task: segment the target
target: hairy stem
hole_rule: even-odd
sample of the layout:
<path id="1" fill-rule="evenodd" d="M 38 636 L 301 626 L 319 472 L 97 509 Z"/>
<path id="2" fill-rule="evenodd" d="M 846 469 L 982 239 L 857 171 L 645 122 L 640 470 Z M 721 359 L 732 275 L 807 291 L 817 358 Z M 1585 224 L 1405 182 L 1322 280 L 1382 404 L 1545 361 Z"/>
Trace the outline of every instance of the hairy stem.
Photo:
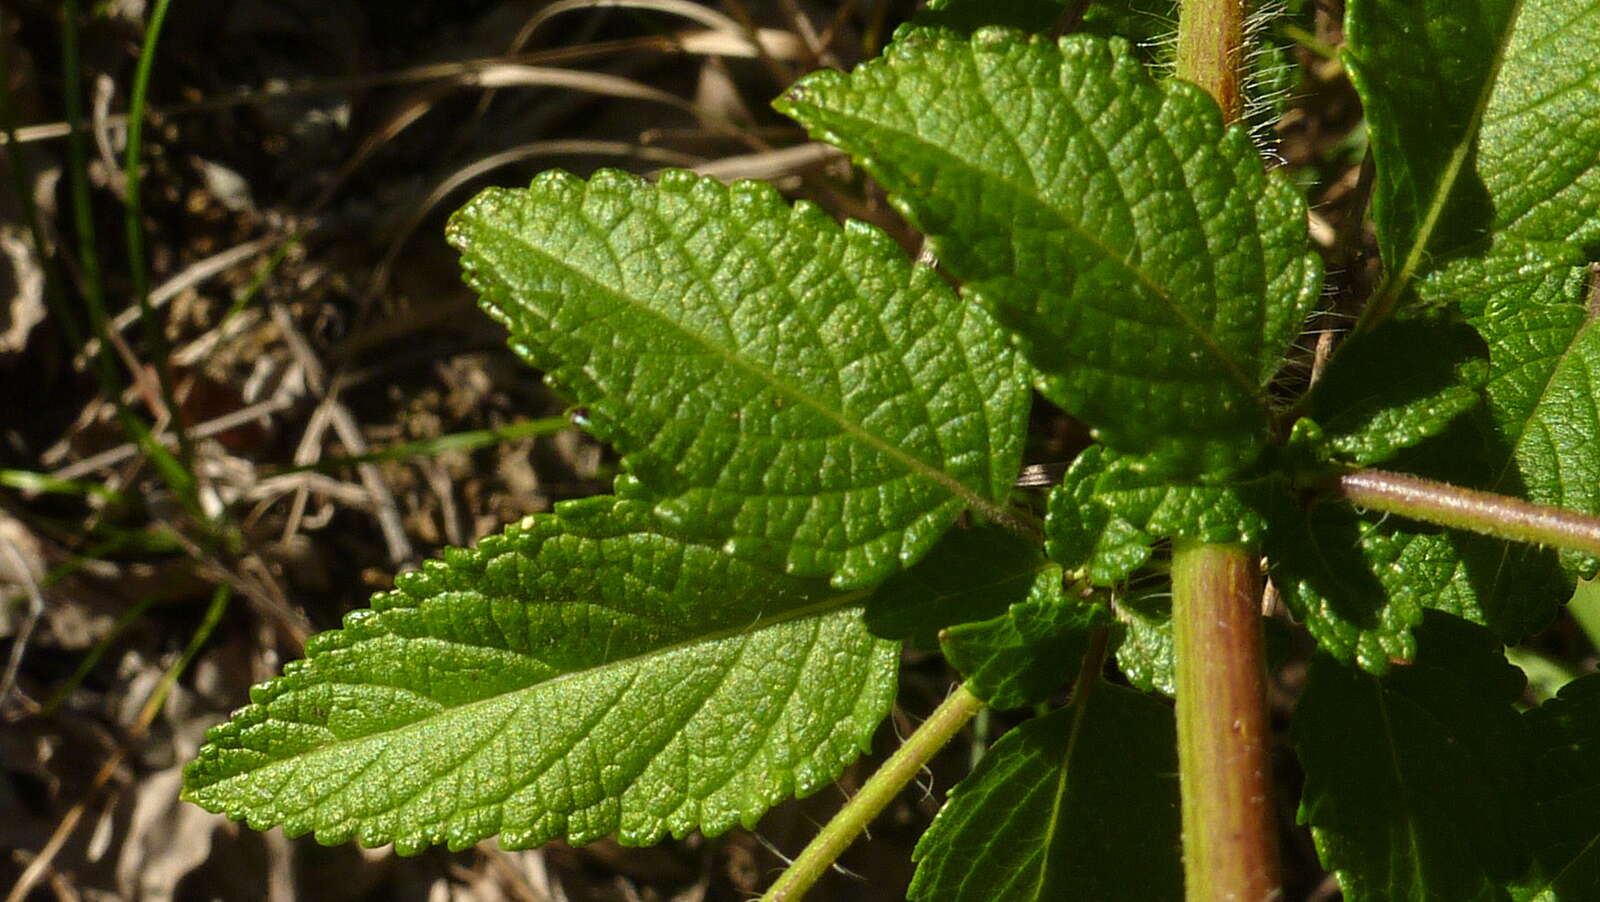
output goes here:
<path id="1" fill-rule="evenodd" d="M 1244 546 L 1177 540 L 1173 549 L 1173 621 L 1179 758 L 1186 895 L 1188 902 L 1264 902 L 1279 895 L 1268 750 L 1270 735 L 1265 709 L 1265 669 L 1259 610 L 1262 588 L 1256 554 Z M 1218 102 L 1225 123 L 1241 118 L 1246 0 L 1181 0 L 1176 63 L 1178 75 L 1199 85 Z"/>
<path id="2" fill-rule="evenodd" d="M 762 897 L 763 902 L 798 901 L 868 825 L 918 773 L 932 756 L 952 740 L 958 731 L 983 707 L 983 703 L 963 685 L 958 687 L 872 776 L 862 788 L 826 825 Z"/>
<path id="3" fill-rule="evenodd" d="M 1244 43 L 1244 27 L 1246 0 L 1183 0 L 1180 10 L 1176 64 L 1178 76 L 1199 85 L 1218 102 L 1225 122 L 1232 123 L 1240 118 L 1242 111 L 1241 75 Z"/>
<path id="4" fill-rule="evenodd" d="M 1331 486 L 1334 493 L 1356 506 L 1400 515 L 1407 518 L 1510 540 L 1552 546 L 1600 557 L 1600 517 L 1532 503 L 1520 499 L 1452 485 L 1405 474 L 1369 469 L 1343 474 Z"/>
<path id="5" fill-rule="evenodd" d="M 1172 570 L 1175 677 L 1186 896 L 1189 902 L 1260 902 L 1277 897 L 1278 880 L 1268 758 L 1270 730 L 1265 711 L 1263 647 L 1259 609 L 1262 588 L 1257 557 L 1243 546 L 1179 540 L 1174 543 Z"/>

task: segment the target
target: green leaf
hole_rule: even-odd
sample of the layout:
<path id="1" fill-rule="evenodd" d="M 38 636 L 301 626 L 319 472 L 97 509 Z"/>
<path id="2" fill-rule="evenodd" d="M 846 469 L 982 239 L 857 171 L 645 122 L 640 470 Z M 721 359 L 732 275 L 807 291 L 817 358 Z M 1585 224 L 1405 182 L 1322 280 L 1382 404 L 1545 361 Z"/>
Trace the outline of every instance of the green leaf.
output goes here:
<path id="1" fill-rule="evenodd" d="M 730 187 L 682 171 L 663 174 L 657 186 L 619 172 L 602 172 L 586 183 L 560 172 L 543 174 L 526 190 L 487 189 L 452 218 L 448 234 L 486 308 L 510 329 L 512 346 L 583 406 L 590 428 L 623 454 L 619 495 L 650 498 L 659 514 L 686 536 L 724 541 L 734 554 L 802 576 L 830 576 L 841 589 L 872 585 L 922 555 L 965 507 L 994 521 L 1013 522 L 1004 505 L 1015 475 L 1029 399 L 1018 362 L 988 314 L 956 298 L 932 269 L 911 265 L 887 235 L 857 222 L 841 227 L 811 204 L 788 205 L 770 186 L 745 182 Z"/>
<path id="2" fill-rule="evenodd" d="M 1522 674 L 1505 661 L 1501 644 L 1486 630 L 1434 612 L 1420 631 L 1417 661 L 1380 679 L 1343 666 L 1324 656 L 1315 659 L 1294 717 L 1293 739 L 1306 776 L 1299 818 L 1310 825 L 1322 862 L 1337 875 L 1347 902 L 1495 900 L 1506 898 L 1500 887 L 1523 872 L 1526 861 L 1521 833 L 1530 829 L 1517 781 L 1519 767 L 1527 762 L 1525 730 L 1512 706 L 1522 691 Z"/>
<path id="3" fill-rule="evenodd" d="M 1600 6 L 1588 0 L 1352 0 L 1347 8 L 1346 61 L 1366 112 L 1375 167 L 1374 215 L 1392 292 L 1398 295 L 1415 277 L 1459 255 L 1481 252 L 1493 236 L 1499 256 L 1537 247 L 1545 257 L 1581 262 L 1572 255 L 1600 239 L 1600 55 L 1593 51 L 1592 35 L 1600 31 Z"/>
<path id="4" fill-rule="evenodd" d="M 1011 329 L 1040 374 L 1039 389 L 1119 451 L 1149 455 L 1147 465 L 1181 475 L 1204 476 L 1240 472 L 1251 465 L 1267 441 L 1268 405 L 1263 391 L 1317 295 L 1321 268 L 1305 246 L 1305 207 L 1292 186 L 1268 175 L 1244 131 L 1223 129 L 1215 104 L 1192 84 L 1152 81 L 1122 42 L 1075 35 L 1054 43 L 986 29 L 967 42 L 934 32 L 904 32 L 886 54 L 847 75 L 823 71 L 801 80 L 777 105 L 816 135 L 849 151 L 930 239 L 942 262 Z"/>
<path id="5" fill-rule="evenodd" d="M 1585 35 L 1600 27 L 1600 6 L 1581 0 L 1476 0 L 1461 3 L 1359 0 L 1348 7 L 1349 49 L 1373 134 L 1377 181 L 1375 201 L 1381 244 L 1391 268 L 1388 291 L 1393 297 L 1413 287 L 1424 301 L 1456 304 L 1484 337 L 1490 356 L 1486 423 L 1474 446 L 1487 467 L 1456 482 L 1587 513 L 1600 513 L 1600 465 L 1592 451 L 1600 437 L 1595 388 L 1600 342 L 1587 320 L 1584 267 L 1600 241 L 1600 58 Z M 1462 573 L 1479 571 L 1471 592 L 1482 610 L 1506 609 L 1502 597 L 1571 588 L 1552 576 L 1548 555 L 1529 554 L 1504 543 L 1478 542 L 1480 561 L 1463 554 L 1452 589 L 1463 589 Z M 1567 578 L 1593 572 L 1597 562 L 1566 555 Z M 1438 477 L 1452 468 L 1438 452 L 1431 464 L 1410 470 Z M 1527 628 L 1543 622 L 1525 602 Z"/>
<path id="6" fill-rule="evenodd" d="M 1110 585 L 1122 580 L 1149 558 L 1149 547 L 1157 538 L 1188 538 L 1201 541 L 1255 543 L 1265 530 L 1265 521 L 1257 510 L 1274 491 L 1271 479 L 1225 484 L 1189 484 L 1174 482 L 1146 467 L 1141 459 L 1124 457 L 1102 446 L 1094 446 L 1082 453 L 1050 496 L 1046 523 L 1047 551 L 1055 561 L 1070 569 L 1086 567 L 1089 580 L 1096 585 Z"/>
<path id="7" fill-rule="evenodd" d="M 1151 554 L 1152 537 L 1098 502 L 1094 494 L 1098 479 L 1116 462 L 1116 455 L 1103 446 L 1095 445 L 1084 450 L 1074 461 L 1061 483 L 1050 492 L 1046 522 L 1046 550 L 1050 558 L 1071 571 L 1083 569 L 1091 584 L 1107 586 L 1120 582 L 1146 562 Z"/>
<path id="8" fill-rule="evenodd" d="M 910 899 L 955 902 L 1078 900 L 1142 902 L 1182 898 L 1175 726 L 1171 707 L 1151 696 L 1100 682 L 1071 705 L 1025 723 L 999 739 L 968 777 L 960 783 L 916 847 L 917 870 L 908 893 Z"/>
<path id="9" fill-rule="evenodd" d="M 1534 867 L 1513 888 L 1512 897 L 1518 902 L 1585 902 L 1593 897 L 1600 880 L 1600 796 L 1600 675 L 1592 674 L 1566 685 L 1556 698 L 1525 714 L 1536 756 L 1523 771 L 1532 785 L 1529 796 L 1537 814 L 1526 822 L 1534 850 Z"/>
<path id="10" fill-rule="evenodd" d="M 982 622 L 960 624 L 945 631 L 940 641 L 949 663 L 965 677 L 968 689 L 996 709 L 1022 708 L 1048 701 L 1056 691 L 1074 677 L 1095 630 L 1108 627 L 1112 619 L 1104 606 L 1068 599 L 1063 589 L 1061 568 L 1052 566 L 1038 576 L 1029 596 L 999 616 Z"/>
<path id="11" fill-rule="evenodd" d="M 1515 266 L 1500 258 L 1474 262 L 1474 277 L 1458 266 L 1451 275 L 1461 280 L 1464 309 L 1490 349 L 1485 409 L 1454 420 L 1447 431 L 1404 452 L 1388 463 L 1403 471 L 1584 512 L 1600 513 L 1600 387 L 1600 332 L 1587 317 L 1583 300 L 1588 288 L 1582 270 Z M 1329 505 L 1277 514 L 1267 544 L 1285 600 L 1329 653 L 1381 673 L 1389 658 L 1409 659 L 1412 649 L 1405 631 L 1419 620 L 1423 608 L 1437 608 L 1491 627 L 1506 641 L 1516 641 L 1547 624 L 1575 579 L 1595 572 L 1592 559 L 1480 536 L 1439 530 L 1395 518 L 1361 515 Z"/>
<path id="12" fill-rule="evenodd" d="M 1472 328 L 1442 315 L 1426 315 L 1388 321 L 1374 331 L 1349 337 L 1310 395 L 1309 412 L 1325 431 L 1330 450 L 1340 459 L 1360 466 L 1385 461 L 1399 450 L 1441 433 L 1459 416 L 1480 404 L 1489 366 L 1483 340 Z"/>
<path id="13" fill-rule="evenodd" d="M 1312 504 L 1309 508 L 1288 502 L 1272 513 L 1264 547 L 1273 566 L 1273 581 L 1295 618 L 1305 625 L 1322 650 L 1344 662 L 1354 662 L 1375 675 L 1386 672 L 1391 663 L 1411 661 L 1416 651 L 1411 632 L 1429 608 L 1489 626 L 1507 640 L 1522 637 L 1546 624 L 1567 587 L 1550 551 L 1473 534 L 1446 531 L 1388 516 L 1356 511 L 1343 504 Z M 1477 432 L 1450 432 L 1437 439 L 1439 453 L 1463 461 L 1478 461 Z M 1453 479 L 1460 484 L 1472 484 L 1471 479 Z"/>
<path id="14" fill-rule="evenodd" d="M 1511 279 L 1505 288 L 1488 287 L 1473 299 L 1482 301 L 1471 319 L 1490 347 L 1491 365 L 1486 393 L 1494 438 L 1492 461 L 1496 469 L 1481 485 L 1488 490 L 1525 497 L 1535 502 L 1600 515 L 1600 410 L 1600 329 L 1586 307 L 1590 282 L 1583 268 L 1565 268 L 1538 279 Z M 1569 553 L 1564 559 L 1573 575 L 1593 574 L 1596 562 Z M 1480 277 L 1501 264 L 1493 260 L 1478 268 Z"/>
<path id="15" fill-rule="evenodd" d="M 660 530 L 645 505 L 604 497 L 563 505 L 557 514 L 537 516 L 397 579 L 399 587 L 308 643 L 307 658 L 251 691 L 252 703 L 213 730 L 185 774 L 185 798 L 261 829 L 280 824 L 290 836 L 311 832 L 323 843 L 393 844 L 404 855 L 441 842 L 457 850 L 498 832 L 502 846 L 519 849 L 560 837 L 579 844 L 614 833 L 631 845 L 699 829 L 713 835 L 737 824 L 752 825 L 768 807 L 793 794 L 806 794 L 826 786 L 866 745 L 893 698 L 897 645 L 870 636 L 861 621 L 859 592 L 840 596 L 821 582 L 779 574 Z"/>
<path id="16" fill-rule="evenodd" d="M 879 586 L 866 603 L 865 622 L 874 634 L 884 638 L 910 641 L 921 648 L 938 649 L 938 633 L 947 626 L 1001 616 L 1012 604 L 1025 600 L 1046 571 L 1060 573 L 1042 554 L 1038 545 L 992 525 L 951 528 L 923 560 Z"/>
<path id="17" fill-rule="evenodd" d="M 1564 254 L 1558 246 L 1580 247 L 1600 239 L 1600 123 L 1600 60 L 1584 35 L 1600 27 L 1600 8 L 1581 0 L 1470 0 L 1357 0 L 1348 7 L 1347 59 L 1367 112 L 1377 173 L 1374 202 L 1384 256 L 1406 278 L 1469 249 L 1482 249 L 1489 234 Z"/>
<path id="18" fill-rule="evenodd" d="M 1122 638 L 1116 649 L 1116 664 L 1132 686 L 1147 692 L 1158 692 L 1169 697 L 1176 697 L 1176 680 L 1171 615 L 1171 592 L 1168 584 L 1163 584 L 1159 591 L 1133 591 L 1114 599 L 1113 608 L 1116 619 L 1124 628 Z"/>

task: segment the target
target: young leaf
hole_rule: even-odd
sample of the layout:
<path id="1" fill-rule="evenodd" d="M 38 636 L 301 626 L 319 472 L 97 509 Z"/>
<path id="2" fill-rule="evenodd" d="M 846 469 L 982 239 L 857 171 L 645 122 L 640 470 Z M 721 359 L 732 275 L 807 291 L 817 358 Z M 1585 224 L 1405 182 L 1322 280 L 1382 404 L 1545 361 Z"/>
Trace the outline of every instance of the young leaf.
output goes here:
<path id="1" fill-rule="evenodd" d="M 1277 487 L 1268 480 L 1210 485 L 1174 482 L 1144 467 L 1142 460 L 1119 455 L 1102 445 L 1085 449 L 1069 470 L 1062 484 L 1051 493 L 1046 524 L 1047 550 L 1054 560 L 1071 570 L 1086 566 L 1091 583 L 1108 586 L 1120 581 L 1149 558 L 1149 546 L 1158 538 L 1182 537 L 1211 542 L 1256 542 L 1266 526 L 1258 510 Z"/>
<path id="2" fill-rule="evenodd" d="M 1443 432 L 1457 417 L 1479 405 L 1489 369 L 1484 342 L 1472 328 L 1439 314 L 1391 320 L 1372 332 L 1349 337 L 1310 395 L 1309 413 L 1325 431 L 1329 448 L 1342 461 L 1367 466 L 1388 459 L 1401 449 Z"/>
<path id="3" fill-rule="evenodd" d="M 1104 606 L 1068 599 L 1063 590 L 1061 569 L 1053 566 L 1039 575 L 1028 597 L 997 617 L 979 622 L 959 624 L 945 631 L 940 641 L 949 663 L 964 676 L 968 689 L 996 709 L 1020 708 L 1042 703 L 1075 675 L 1094 631 L 1109 626 L 1112 619 Z"/>
<path id="4" fill-rule="evenodd" d="M 938 632 L 948 626 L 1000 616 L 1013 604 L 1026 599 L 1044 571 L 1059 572 L 1041 553 L 1038 545 L 992 525 L 979 526 L 950 529 L 932 550 L 914 566 L 890 578 L 873 592 L 866 605 L 865 622 L 875 635 L 890 639 L 907 640 L 924 649 L 939 648 Z"/>
<path id="5" fill-rule="evenodd" d="M 1522 674 L 1505 661 L 1501 644 L 1488 631 L 1434 612 L 1419 631 L 1417 663 L 1378 678 L 1344 667 L 1323 656 L 1315 661 L 1295 713 L 1292 738 L 1307 775 L 1299 817 L 1311 826 L 1322 862 L 1337 875 L 1347 902 L 1495 900 L 1505 898 L 1499 888 L 1522 873 L 1527 863 L 1522 836 L 1530 822 L 1516 781 L 1527 757 L 1526 734 L 1512 706 L 1522 691 Z"/>
<path id="6" fill-rule="evenodd" d="M 1052 559 L 1070 571 L 1082 569 L 1093 585 L 1110 586 L 1120 582 L 1150 559 L 1152 536 L 1096 501 L 1095 490 L 1098 480 L 1116 461 L 1116 455 L 1103 445 L 1092 445 L 1078 455 L 1062 481 L 1049 495 L 1046 522 L 1046 551 Z"/>
<path id="7" fill-rule="evenodd" d="M 399 587 L 308 644 L 306 658 L 252 691 L 252 703 L 213 730 L 185 774 L 185 798 L 261 829 L 280 824 L 290 836 L 311 832 L 323 843 L 393 844 L 404 855 L 441 842 L 457 850 L 497 833 L 507 848 L 529 847 L 558 837 L 580 844 L 615 832 L 625 844 L 644 844 L 697 829 L 711 834 L 754 821 L 778 800 L 823 788 L 863 749 L 893 698 L 897 644 L 873 638 L 861 623 L 859 592 L 840 596 L 821 583 L 776 573 L 661 531 L 644 505 L 603 497 L 565 504 L 557 514 L 536 516 L 397 580 Z"/>
<path id="8" fill-rule="evenodd" d="M 1462 254 L 1482 251 L 1493 237 L 1497 255 L 1514 255 L 1535 247 L 1544 257 L 1582 263 L 1581 249 L 1600 240 L 1600 56 L 1593 52 L 1591 36 L 1600 30 L 1600 6 L 1584 0 L 1352 0 L 1347 8 L 1346 60 L 1366 112 L 1375 167 L 1374 214 L 1392 293 L 1398 296 L 1416 276 Z"/>
<path id="9" fill-rule="evenodd" d="M 803 576 L 830 576 L 841 589 L 877 582 L 923 554 L 963 508 L 971 507 L 993 521 L 1014 522 L 1004 506 L 1015 474 L 1029 398 L 1018 364 L 988 314 L 958 299 L 931 268 L 912 266 L 887 235 L 856 222 L 842 228 L 811 204 L 789 205 L 770 186 L 745 182 L 731 187 L 684 172 L 668 172 L 653 186 L 632 175 L 605 171 L 586 183 L 563 173 L 545 173 L 526 190 L 487 189 L 452 218 L 448 233 L 487 309 L 510 329 L 512 345 L 585 409 L 593 431 L 623 454 L 619 495 L 648 498 L 679 533 L 723 541 L 735 554 Z"/>
<path id="10" fill-rule="evenodd" d="M 1120 451 L 1148 454 L 1147 465 L 1180 475 L 1213 476 L 1247 469 L 1267 441 L 1267 406 L 1262 391 L 1318 293 L 1319 263 L 1306 249 L 1304 206 L 1293 187 L 1264 173 L 1261 161 L 1242 129 L 1224 130 L 1214 102 L 1191 84 L 1152 81 L 1123 43 L 1076 35 L 1054 43 L 989 29 L 961 42 L 938 31 L 903 31 L 884 56 L 851 73 L 821 72 L 801 80 L 777 105 L 816 135 L 849 151 L 931 240 L 943 263 L 1012 329 L 1040 375 L 1039 389 Z"/>
<path id="11" fill-rule="evenodd" d="M 1116 619 L 1123 627 L 1123 635 L 1116 648 L 1116 660 L 1119 669 L 1134 687 L 1147 692 L 1157 692 L 1170 697 L 1177 695 L 1171 615 L 1171 594 L 1164 584 L 1160 592 L 1134 591 L 1113 599 L 1113 611 Z"/>
<path id="12" fill-rule="evenodd" d="M 1069 706 L 1027 722 L 1004 735 L 956 788 L 914 851 L 918 866 L 908 894 L 911 899 L 947 902 L 1041 902 L 1074 899 L 1114 902 L 1183 898 L 1173 709 L 1158 699 L 1118 686 L 1098 682 Z"/>

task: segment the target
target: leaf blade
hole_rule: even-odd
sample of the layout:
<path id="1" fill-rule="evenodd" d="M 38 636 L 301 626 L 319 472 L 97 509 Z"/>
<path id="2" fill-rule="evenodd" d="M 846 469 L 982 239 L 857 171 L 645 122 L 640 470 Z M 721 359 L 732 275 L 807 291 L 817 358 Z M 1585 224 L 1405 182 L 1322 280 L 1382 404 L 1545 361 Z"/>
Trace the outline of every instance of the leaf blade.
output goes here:
<path id="1" fill-rule="evenodd" d="M 1356 0 L 1347 7 L 1347 63 L 1368 115 L 1375 166 L 1374 210 L 1382 256 L 1391 271 L 1386 292 L 1396 298 L 1417 278 L 1452 258 L 1483 249 L 1491 234 L 1560 257 L 1600 237 L 1595 215 L 1600 209 L 1600 128 L 1595 124 L 1600 108 L 1600 62 L 1583 36 L 1600 27 L 1600 6 L 1588 1 L 1474 0 L 1470 2 Z"/>
<path id="2" fill-rule="evenodd" d="M 932 270 L 912 266 L 884 234 L 856 223 L 841 229 L 811 204 L 787 205 L 771 187 L 747 182 L 730 187 L 683 172 L 667 173 L 654 188 L 625 173 L 603 172 L 587 182 L 549 172 L 524 191 L 487 190 L 451 219 L 450 240 L 462 250 L 466 277 L 512 334 L 512 346 L 586 407 L 591 429 L 621 450 L 629 478 L 619 481 L 619 494 L 652 498 L 661 514 L 679 531 L 725 540 L 734 552 L 808 576 L 831 575 L 842 588 L 870 585 L 921 555 L 963 507 L 1015 526 L 1004 504 L 1015 472 L 1028 397 L 1015 361 L 986 313 L 956 299 Z"/>
<path id="3" fill-rule="evenodd" d="M 564 515 L 538 516 L 400 580 L 400 587 L 308 646 L 308 657 L 252 691 L 252 704 L 208 734 L 208 743 L 186 770 L 184 797 L 260 828 L 281 824 L 291 836 L 313 831 L 324 844 L 356 838 L 369 846 L 391 842 L 404 854 L 440 842 L 457 849 L 497 833 L 508 847 L 532 846 L 558 836 L 583 843 L 611 833 L 638 844 L 697 828 L 713 833 L 753 820 L 780 798 L 821 788 L 862 748 L 892 699 L 896 644 L 873 638 L 860 623 L 859 597 L 828 592 L 818 583 L 762 571 L 711 548 L 662 533 L 639 504 L 602 497 L 564 508 Z"/>
<path id="4" fill-rule="evenodd" d="M 902 36 L 883 58 L 846 75 L 823 72 L 801 81 L 778 105 L 815 135 L 845 148 L 889 191 L 899 207 L 929 236 L 942 260 L 1013 330 L 1038 371 L 1044 394 L 1096 428 L 1106 443 L 1188 473 L 1228 472 L 1247 466 L 1265 441 L 1266 412 L 1262 389 L 1315 297 L 1320 265 L 1305 250 L 1303 204 L 1288 186 L 1267 176 L 1243 131 L 1223 131 L 1214 104 L 1193 86 L 1153 83 L 1123 45 L 1080 36 L 1053 43 L 988 30 L 965 42 L 913 31 Z"/>
<path id="5" fill-rule="evenodd" d="M 1322 862 L 1337 874 L 1347 900 L 1504 900 L 1501 887 L 1525 867 L 1523 846 L 1516 832 L 1525 821 L 1518 788 L 1506 777 L 1525 756 L 1524 733 L 1512 705 L 1522 690 L 1521 674 L 1506 663 L 1500 645 L 1486 630 L 1434 613 L 1420 634 L 1417 662 L 1379 679 L 1318 657 L 1294 718 L 1293 739 L 1307 775 L 1299 819 L 1311 825 Z"/>
<path id="6" fill-rule="evenodd" d="M 913 854 L 919 864 L 908 898 L 979 902 L 1000 898 L 1025 902 L 1060 899 L 1133 900 L 1178 898 L 1183 894 L 1179 861 L 1175 729 L 1171 709 L 1153 697 L 1102 682 L 1094 687 L 1089 698 L 1030 721 L 1001 737 L 967 778 L 957 785 Z"/>
<path id="7" fill-rule="evenodd" d="M 1075 673 L 1097 630 L 1104 630 L 1112 623 L 1108 610 L 1102 605 L 1069 600 L 1064 592 L 1060 567 L 1052 567 L 1040 574 L 1028 596 L 992 619 L 955 625 L 941 633 L 940 644 L 949 663 L 964 676 L 968 690 L 995 709 L 1016 709 L 1043 703 Z"/>

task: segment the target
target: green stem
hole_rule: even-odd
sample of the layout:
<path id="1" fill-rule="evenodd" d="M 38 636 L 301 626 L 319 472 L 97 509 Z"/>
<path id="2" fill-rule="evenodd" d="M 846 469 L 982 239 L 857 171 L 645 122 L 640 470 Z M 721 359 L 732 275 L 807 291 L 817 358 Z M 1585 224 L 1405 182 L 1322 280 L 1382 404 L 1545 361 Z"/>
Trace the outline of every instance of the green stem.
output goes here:
<path id="1" fill-rule="evenodd" d="M 1400 515 L 1407 518 L 1510 540 L 1552 546 L 1600 557 L 1600 518 L 1479 490 L 1469 489 L 1405 474 L 1369 469 L 1343 474 L 1332 485 L 1333 492 L 1356 506 Z"/>
<path id="2" fill-rule="evenodd" d="M 1259 610 L 1262 588 L 1256 553 L 1244 546 L 1176 540 L 1173 551 L 1173 627 L 1186 898 L 1189 902 L 1263 902 L 1280 894 L 1268 755 L 1270 735 L 1265 706 L 1265 667 Z M 1241 118 L 1246 0 L 1182 0 L 1177 49 L 1177 75 L 1201 86 L 1217 101 L 1226 124 Z"/>
<path id="3" fill-rule="evenodd" d="M 156 49 L 169 6 L 169 0 L 156 0 L 148 21 L 130 95 L 124 168 L 126 199 L 124 223 L 129 262 L 131 291 L 138 306 L 147 348 L 156 363 L 154 368 L 162 401 L 172 419 L 172 425 L 178 439 L 179 457 L 188 473 L 193 473 L 194 454 L 177 402 L 169 366 L 169 356 L 164 333 L 149 299 L 147 264 L 143 231 L 141 165 L 143 122 Z"/>
<path id="4" fill-rule="evenodd" d="M 921 770 L 928 760 L 953 739 L 956 734 L 984 705 L 963 685 L 958 687 L 872 776 L 862 788 L 824 827 L 762 897 L 763 902 L 793 902 L 800 899 L 866 827 Z"/>
<path id="5" fill-rule="evenodd" d="M 1225 122 L 1231 124 L 1240 118 L 1242 111 L 1241 77 L 1244 41 L 1245 0 L 1183 0 L 1180 10 L 1176 64 L 1178 76 L 1199 85 L 1218 102 Z"/>
<path id="6" fill-rule="evenodd" d="M 1174 648 L 1186 898 L 1190 902 L 1256 902 L 1276 898 L 1279 892 L 1269 764 L 1270 728 L 1265 709 L 1263 644 L 1259 611 L 1262 583 L 1256 556 L 1245 546 L 1203 543 L 1179 539 L 1174 544 L 1172 567 Z"/>

